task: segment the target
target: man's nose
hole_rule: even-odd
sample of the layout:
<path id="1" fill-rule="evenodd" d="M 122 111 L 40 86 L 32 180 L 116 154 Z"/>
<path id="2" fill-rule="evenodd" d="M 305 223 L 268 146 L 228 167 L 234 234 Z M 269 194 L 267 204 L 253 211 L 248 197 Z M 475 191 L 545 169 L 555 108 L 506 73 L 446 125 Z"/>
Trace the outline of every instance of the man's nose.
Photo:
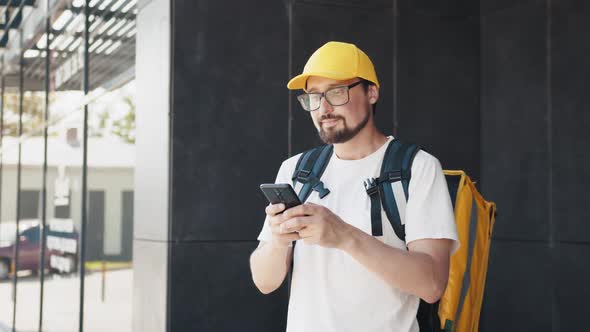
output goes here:
<path id="1" fill-rule="evenodd" d="M 318 110 L 319 115 L 329 114 L 329 113 L 333 112 L 333 106 L 328 103 L 324 95 L 320 100 L 320 106 Z"/>

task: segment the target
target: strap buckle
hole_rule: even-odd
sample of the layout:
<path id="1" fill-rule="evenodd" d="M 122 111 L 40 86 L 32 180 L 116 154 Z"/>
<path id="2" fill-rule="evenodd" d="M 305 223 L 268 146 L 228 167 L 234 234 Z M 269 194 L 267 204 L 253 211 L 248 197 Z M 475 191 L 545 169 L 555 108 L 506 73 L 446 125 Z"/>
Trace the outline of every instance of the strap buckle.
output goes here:
<path id="1" fill-rule="evenodd" d="M 394 170 L 396 171 L 391 171 L 386 174 L 387 175 L 386 178 L 388 182 L 396 182 L 401 180 L 402 178 L 402 171 L 400 170 Z"/>
<path id="2" fill-rule="evenodd" d="M 324 187 L 324 186 L 323 182 L 319 181 L 313 185 L 312 188 L 313 190 L 317 191 L 320 198 L 323 198 L 330 193 L 330 190 Z"/>
<path id="3" fill-rule="evenodd" d="M 311 174 L 311 171 L 304 170 L 300 170 L 297 174 L 296 179 L 301 183 L 307 183 Z"/>
<path id="4" fill-rule="evenodd" d="M 369 196 L 374 196 L 372 195 L 378 194 L 379 190 L 377 183 L 377 180 L 374 178 L 369 178 L 364 181 L 364 186 L 366 191 Z"/>

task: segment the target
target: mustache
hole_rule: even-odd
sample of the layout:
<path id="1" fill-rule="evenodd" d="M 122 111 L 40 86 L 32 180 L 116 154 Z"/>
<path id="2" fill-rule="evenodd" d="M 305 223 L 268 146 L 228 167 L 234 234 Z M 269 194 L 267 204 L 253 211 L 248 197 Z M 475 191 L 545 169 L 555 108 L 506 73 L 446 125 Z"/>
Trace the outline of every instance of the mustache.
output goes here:
<path id="1" fill-rule="evenodd" d="M 322 121 L 330 119 L 343 119 L 343 117 L 331 114 L 328 114 L 321 116 L 320 121 Z"/>

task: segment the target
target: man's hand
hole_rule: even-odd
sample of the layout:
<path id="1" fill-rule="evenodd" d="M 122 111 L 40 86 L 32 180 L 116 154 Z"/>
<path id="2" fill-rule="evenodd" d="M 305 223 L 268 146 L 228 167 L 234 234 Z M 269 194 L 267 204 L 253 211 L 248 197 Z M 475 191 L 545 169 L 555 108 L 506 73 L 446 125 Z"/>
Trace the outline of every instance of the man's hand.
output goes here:
<path id="1" fill-rule="evenodd" d="M 269 218 L 268 221 L 270 225 L 271 229 L 272 235 L 271 245 L 276 248 L 284 248 L 288 247 L 292 242 L 301 239 L 298 233 L 294 231 L 287 231 L 283 224 L 286 219 L 284 213 L 280 214 L 285 210 L 285 204 L 274 204 L 266 207 L 266 213 Z"/>
<path id="2" fill-rule="evenodd" d="M 327 208 L 316 204 L 308 203 L 288 209 L 280 216 L 285 220 L 283 224 L 284 232 L 297 232 L 300 238 L 307 244 L 315 244 L 329 248 L 341 248 L 344 243 L 348 239 L 353 227 L 345 222 L 339 217 Z"/>

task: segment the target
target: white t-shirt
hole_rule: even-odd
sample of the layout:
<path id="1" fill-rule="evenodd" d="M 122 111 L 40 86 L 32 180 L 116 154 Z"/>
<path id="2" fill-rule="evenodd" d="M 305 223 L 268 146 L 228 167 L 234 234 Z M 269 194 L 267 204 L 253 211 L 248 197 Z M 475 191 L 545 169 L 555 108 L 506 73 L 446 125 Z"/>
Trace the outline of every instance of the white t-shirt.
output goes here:
<path id="1" fill-rule="evenodd" d="M 286 332 L 415 332 L 419 330 L 416 318 L 420 298 L 391 287 L 379 277 L 341 250 L 306 244 L 299 240 L 295 246 L 293 271 Z M 455 240 L 453 251 L 458 248 L 458 244 L 453 209 L 442 169 L 438 160 L 422 150 L 416 154 L 411 170 L 412 176 L 409 185 L 409 195 L 405 215 L 406 243 L 397 237 L 382 208 L 383 236 L 375 237 L 393 247 L 406 250 L 406 244 L 418 239 L 438 239 L 442 238 Z M 321 200 L 314 190 L 306 201 L 327 207 L 343 220 L 371 235 L 370 199 L 362 182 L 369 177 L 378 177 L 385 151 L 389 141 L 369 156 L 359 160 L 342 160 L 333 154 L 321 178 L 330 193 Z M 277 176 L 276 183 L 292 183 L 291 179 L 300 154 L 283 162 Z M 266 220 L 257 240 L 271 241 L 271 230 Z M 295 189 L 298 193 L 302 185 L 298 183 Z"/>

